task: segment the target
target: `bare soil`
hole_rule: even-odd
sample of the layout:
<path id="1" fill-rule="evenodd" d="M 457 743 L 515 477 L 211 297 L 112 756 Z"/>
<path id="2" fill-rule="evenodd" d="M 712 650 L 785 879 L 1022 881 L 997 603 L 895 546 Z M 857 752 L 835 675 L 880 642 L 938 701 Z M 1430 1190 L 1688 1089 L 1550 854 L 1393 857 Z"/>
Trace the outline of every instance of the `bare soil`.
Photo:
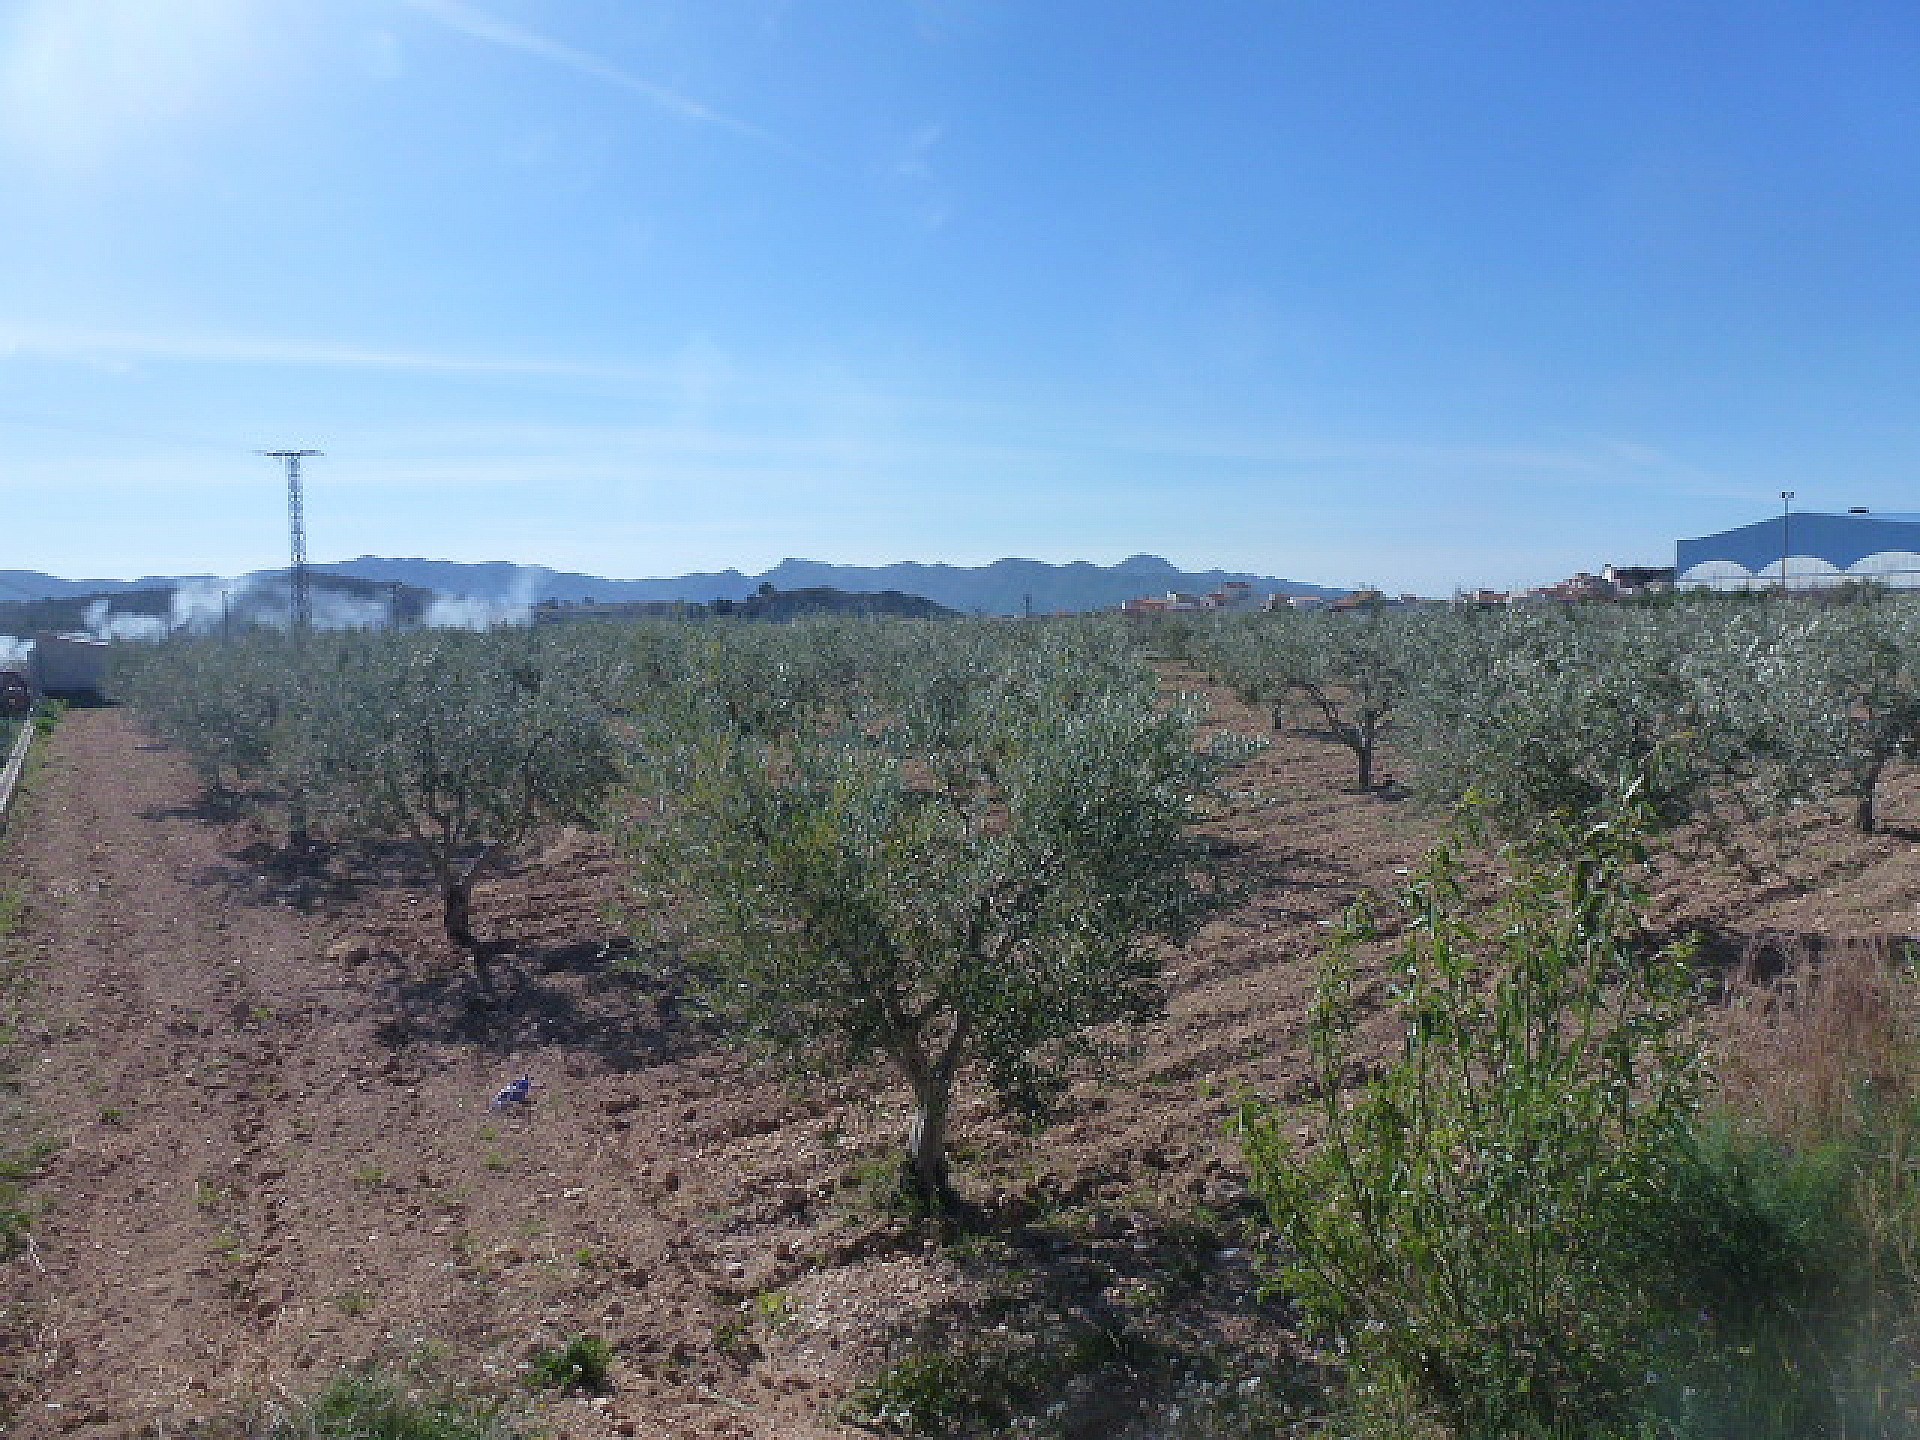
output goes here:
<path id="1" fill-rule="evenodd" d="M 1007 1315 L 1010 1286 L 1041 1296 L 1054 1314 L 1143 1325 L 1171 1355 L 1291 1350 L 1283 1312 L 1261 1305 L 1231 1222 L 1247 1201 L 1226 1118 L 1241 1089 L 1297 1099 L 1314 956 L 1343 907 L 1363 890 L 1389 891 L 1438 832 L 1398 788 L 1354 794 L 1349 753 L 1314 733 L 1287 734 L 1231 779 L 1232 805 L 1212 826 L 1223 868 L 1247 898 L 1173 959 L 1170 1007 L 1131 1056 L 1080 1087 L 1060 1125 L 1033 1138 L 971 1101 L 957 1118 L 958 1179 L 993 1243 L 945 1244 L 867 1194 L 904 1128 L 904 1095 L 881 1074 L 825 1092 L 795 1088 L 727 1044 L 623 933 L 619 866 L 604 838 L 568 832 L 477 893 L 476 927 L 496 939 L 487 982 L 440 935 L 437 908 L 406 857 L 347 851 L 291 862 L 256 821 L 212 807 L 180 756 L 149 741 L 128 712 L 106 708 L 67 715 L 30 780 L 0 874 L 27 897 L 23 928 L 0 952 L 26 981 L 12 1060 L 27 1109 L 55 1148 L 33 1189 L 41 1213 L 32 1249 L 6 1263 L 0 1301 L 0 1367 L 15 1435 L 169 1436 L 310 1390 L 350 1362 L 408 1363 L 520 1399 L 555 1436 L 843 1436 L 846 1397 L 911 1336 L 960 1339 Z M 1656 905 L 1662 925 L 1707 930 L 1710 960 L 1731 964 L 1795 937 L 1899 936 L 1920 928 L 1915 786 L 1902 777 L 1887 794 L 1888 832 L 1862 838 L 1822 811 L 1755 838 L 1747 869 L 1716 848 L 1680 849 L 1661 864 Z M 614 1345 L 613 1386 L 605 1396 L 533 1395 L 521 1382 L 532 1349 L 590 1332 Z M 1078 1397 L 1067 1433 L 1121 1434 L 1125 1398 Z M 536 1081 L 532 1105 L 494 1114 L 489 1098 L 523 1073 Z M 1265 719 L 1219 696 L 1219 722 L 1262 731 Z"/>

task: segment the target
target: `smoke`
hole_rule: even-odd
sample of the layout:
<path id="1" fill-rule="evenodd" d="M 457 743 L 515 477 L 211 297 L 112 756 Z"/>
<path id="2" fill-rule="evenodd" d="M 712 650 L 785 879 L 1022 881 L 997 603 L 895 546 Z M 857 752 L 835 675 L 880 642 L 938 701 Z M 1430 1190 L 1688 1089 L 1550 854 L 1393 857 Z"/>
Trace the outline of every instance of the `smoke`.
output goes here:
<path id="1" fill-rule="evenodd" d="M 428 627 L 484 630 L 499 625 L 526 624 L 529 618 L 529 607 L 504 600 L 436 595 L 426 608 L 422 622 Z"/>
<path id="2" fill-rule="evenodd" d="M 257 576 L 187 580 L 174 586 L 168 616 L 114 614 L 109 597 L 96 598 L 83 611 L 83 629 L 92 637 L 105 640 L 153 641 L 178 632 L 204 636 L 219 634 L 224 626 L 285 628 L 290 622 L 290 586 L 283 573 Z M 529 624 L 539 579 L 529 575 L 517 577 L 509 593 L 502 598 L 476 598 L 436 595 L 427 603 L 421 623 L 428 627 L 482 630 L 497 626 Z M 312 585 L 310 596 L 313 627 L 321 630 L 386 628 L 393 623 L 393 607 L 386 594 L 354 594 L 323 582 Z M 31 643 L 0 637 L 0 668 L 9 668 L 11 654 L 23 661 Z"/>
<path id="3" fill-rule="evenodd" d="M 315 586 L 310 595 L 313 626 L 317 629 L 383 628 L 390 622 L 390 609 L 387 601 L 360 597 Z"/>
<path id="4" fill-rule="evenodd" d="M 144 615 L 111 615 L 109 599 L 103 597 L 88 604 L 83 616 L 83 623 L 88 634 L 97 639 L 131 641 L 156 641 L 164 638 L 168 630 L 168 621 L 156 616 Z"/>
<path id="5" fill-rule="evenodd" d="M 171 599 L 171 628 L 195 634 L 205 634 L 219 627 L 226 618 L 229 606 L 246 588 L 231 580 L 215 579 L 188 581 L 176 586 Z"/>
<path id="6" fill-rule="evenodd" d="M 430 627 L 457 628 L 483 630 L 502 625 L 524 625 L 530 623 L 538 582 L 534 576 L 525 573 L 517 575 L 506 597 L 495 599 L 479 599 L 438 595 L 429 603 L 424 616 L 424 624 Z"/>
<path id="7" fill-rule="evenodd" d="M 0 634 L 0 670 L 26 671 L 33 647 L 32 641 Z"/>
<path id="8" fill-rule="evenodd" d="M 224 626 L 285 628 L 290 622 L 290 591 L 287 577 L 280 575 L 184 581 L 176 586 L 171 599 L 170 629 L 200 635 L 217 634 Z M 386 600 L 340 592 L 322 583 L 312 585 L 309 598 L 315 629 L 382 628 L 390 622 L 389 607 Z"/>

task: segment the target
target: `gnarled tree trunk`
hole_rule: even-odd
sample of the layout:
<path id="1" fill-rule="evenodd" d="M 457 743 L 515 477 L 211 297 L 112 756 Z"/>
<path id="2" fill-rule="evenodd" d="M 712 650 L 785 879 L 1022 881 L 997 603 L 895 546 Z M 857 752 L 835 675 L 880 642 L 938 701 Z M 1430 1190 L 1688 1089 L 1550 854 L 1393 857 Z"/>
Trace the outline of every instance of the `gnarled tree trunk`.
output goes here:
<path id="1" fill-rule="evenodd" d="M 1885 760 L 1876 759 L 1861 774 L 1857 789 L 1855 822 L 1857 831 L 1863 834 L 1873 834 L 1877 827 L 1876 797 L 1878 784 L 1885 765 Z"/>
<path id="2" fill-rule="evenodd" d="M 951 1095 L 949 1090 L 936 1094 L 916 1095 L 916 1110 L 908 1128 L 906 1176 L 917 1197 L 930 1213 L 947 1213 L 957 1206 L 957 1194 L 952 1187 L 947 1162 L 946 1144 Z"/>
<path id="3" fill-rule="evenodd" d="M 470 952 L 484 973 L 482 947 L 472 931 L 472 895 L 475 882 L 497 853 L 497 847 L 487 846 L 471 861 L 463 866 L 455 866 L 441 853 L 429 846 L 423 845 L 440 885 L 443 902 L 443 931 L 453 943 Z"/>
<path id="4" fill-rule="evenodd" d="M 947 1215 L 959 1208 L 959 1198 L 952 1185 L 947 1162 L 947 1134 L 954 1083 L 966 1038 L 967 1027 L 964 1019 L 957 1019 L 936 1060 L 926 1058 L 923 1032 L 901 1040 L 891 1051 L 913 1091 L 915 1111 L 909 1124 L 902 1178 L 906 1189 L 929 1214 Z"/>
<path id="5" fill-rule="evenodd" d="M 471 928 L 471 901 L 472 885 L 470 879 L 464 882 L 454 881 L 443 886 L 443 901 L 444 905 L 443 926 L 446 935 L 454 943 L 470 951 L 478 947 Z"/>

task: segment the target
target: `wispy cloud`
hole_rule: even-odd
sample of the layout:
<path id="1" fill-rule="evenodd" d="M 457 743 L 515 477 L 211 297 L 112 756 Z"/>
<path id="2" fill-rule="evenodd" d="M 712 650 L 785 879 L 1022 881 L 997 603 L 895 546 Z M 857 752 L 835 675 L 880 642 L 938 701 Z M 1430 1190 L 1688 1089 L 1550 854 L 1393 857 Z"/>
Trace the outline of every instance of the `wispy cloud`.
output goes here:
<path id="1" fill-rule="evenodd" d="M 956 206 L 950 190 L 935 169 L 933 158 L 936 149 L 945 137 L 944 126 L 926 125 L 912 132 L 890 169 L 890 176 L 910 198 L 912 215 L 922 229 L 932 232 L 944 229 L 954 216 Z"/>
<path id="2" fill-rule="evenodd" d="M 104 366 L 144 360 L 351 370 L 387 371 L 456 376 L 528 376 L 616 383 L 653 383 L 677 381 L 677 371 L 549 358 L 388 349 L 334 343 L 262 338 L 25 327 L 0 324 L 0 360 L 15 356 L 63 359 Z"/>
<path id="3" fill-rule="evenodd" d="M 687 95 L 633 73 L 600 56 L 475 9 L 460 0 L 406 0 L 413 10 L 457 33 L 479 41 L 515 51 L 573 71 L 625 91 L 682 120 L 714 127 L 798 158 L 809 158 L 784 138 L 764 128 L 717 109 Z"/>

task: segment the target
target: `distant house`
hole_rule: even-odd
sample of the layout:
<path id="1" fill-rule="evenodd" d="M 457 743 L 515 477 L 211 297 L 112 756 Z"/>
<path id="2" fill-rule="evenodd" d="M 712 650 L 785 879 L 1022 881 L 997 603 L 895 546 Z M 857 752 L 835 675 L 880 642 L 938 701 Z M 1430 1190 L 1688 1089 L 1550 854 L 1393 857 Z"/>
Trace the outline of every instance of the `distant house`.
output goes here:
<path id="1" fill-rule="evenodd" d="M 1351 592 L 1332 601 L 1330 607 L 1333 611 L 1348 611 L 1379 608 L 1389 603 L 1388 598 L 1384 593 L 1376 588 L 1366 587 Z"/>
<path id="2" fill-rule="evenodd" d="M 1616 599 L 1616 592 L 1611 582 L 1601 576 L 1586 572 L 1579 573 L 1548 588 L 1549 597 L 1566 602 L 1601 601 Z"/>
<path id="3" fill-rule="evenodd" d="M 1453 603 L 1458 606 L 1485 609 L 1504 607 L 1510 603 L 1511 597 L 1508 592 L 1484 588 L 1456 592 Z"/>
<path id="4" fill-rule="evenodd" d="M 1616 566 L 1608 563 L 1600 573 L 1614 588 L 1616 594 L 1622 598 L 1670 591 L 1675 587 L 1676 572 L 1674 567 L 1642 566 Z"/>
<path id="5" fill-rule="evenodd" d="M 1163 596 L 1140 597 L 1124 602 L 1120 608 L 1124 614 L 1160 614 L 1172 612 L 1197 612 L 1221 609 L 1218 592 L 1210 595 L 1200 595 L 1182 592 L 1169 592 Z"/>

